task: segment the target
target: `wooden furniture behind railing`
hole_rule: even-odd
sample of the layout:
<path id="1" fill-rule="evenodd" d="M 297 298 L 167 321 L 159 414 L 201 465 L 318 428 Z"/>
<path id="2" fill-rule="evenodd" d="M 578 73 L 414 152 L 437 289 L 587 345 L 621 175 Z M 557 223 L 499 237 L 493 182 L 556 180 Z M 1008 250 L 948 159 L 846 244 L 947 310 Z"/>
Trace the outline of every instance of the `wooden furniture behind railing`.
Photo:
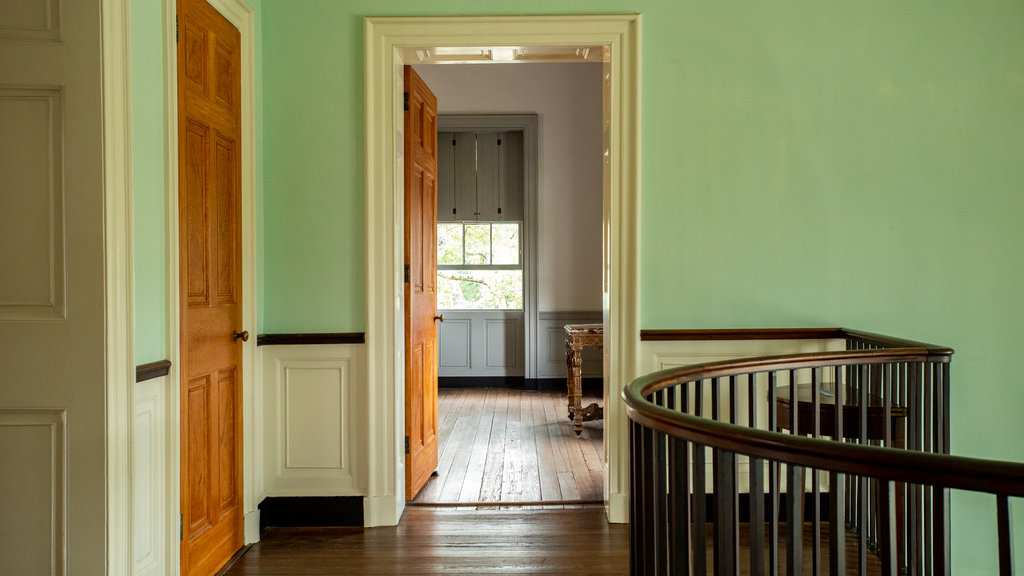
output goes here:
<path id="1" fill-rule="evenodd" d="M 949 456 L 949 406 L 951 349 L 846 329 L 765 330 L 644 331 L 641 338 L 698 340 L 801 339 L 845 341 L 847 350 L 741 359 L 666 370 L 637 379 L 623 391 L 630 421 L 631 526 L 631 574 L 821 574 L 950 574 L 949 490 L 956 489 L 993 494 L 996 498 L 1000 574 L 1012 573 L 1009 497 L 1024 497 L 1024 464 Z M 798 390 L 795 411 L 789 391 Z"/>

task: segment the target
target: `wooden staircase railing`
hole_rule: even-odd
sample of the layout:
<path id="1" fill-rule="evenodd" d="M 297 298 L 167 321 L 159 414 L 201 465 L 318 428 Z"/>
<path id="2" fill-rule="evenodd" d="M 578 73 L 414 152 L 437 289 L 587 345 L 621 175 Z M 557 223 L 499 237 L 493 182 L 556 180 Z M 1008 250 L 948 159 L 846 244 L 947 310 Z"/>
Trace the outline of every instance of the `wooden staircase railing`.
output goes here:
<path id="1" fill-rule="evenodd" d="M 1009 497 L 1024 497 L 1024 464 L 949 456 L 949 405 L 951 349 L 846 329 L 788 330 L 644 331 L 643 339 L 832 339 L 845 341 L 847 350 L 732 360 L 665 370 L 637 379 L 622 392 L 630 421 L 631 527 L 631 573 L 636 574 L 868 574 L 950 574 L 950 489 L 994 494 L 996 498 L 1000 574 L 1012 573 L 1012 547 Z"/>

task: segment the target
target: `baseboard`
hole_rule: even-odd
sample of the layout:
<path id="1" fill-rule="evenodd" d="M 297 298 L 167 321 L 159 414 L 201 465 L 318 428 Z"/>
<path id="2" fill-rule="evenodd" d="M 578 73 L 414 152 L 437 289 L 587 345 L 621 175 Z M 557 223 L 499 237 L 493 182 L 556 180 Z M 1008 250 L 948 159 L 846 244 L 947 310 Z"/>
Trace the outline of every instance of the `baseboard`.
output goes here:
<path id="1" fill-rule="evenodd" d="M 439 377 L 437 386 L 444 389 L 453 388 L 503 388 L 533 390 L 549 390 L 566 391 L 566 378 L 547 378 L 527 379 L 523 377 Z M 583 390 L 603 390 L 603 378 L 596 378 L 582 378 L 582 386 Z"/>
<path id="2" fill-rule="evenodd" d="M 258 505 L 261 531 L 271 526 L 285 527 L 336 526 L 363 526 L 363 496 L 341 496 L 339 497 L 267 497 Z"/>

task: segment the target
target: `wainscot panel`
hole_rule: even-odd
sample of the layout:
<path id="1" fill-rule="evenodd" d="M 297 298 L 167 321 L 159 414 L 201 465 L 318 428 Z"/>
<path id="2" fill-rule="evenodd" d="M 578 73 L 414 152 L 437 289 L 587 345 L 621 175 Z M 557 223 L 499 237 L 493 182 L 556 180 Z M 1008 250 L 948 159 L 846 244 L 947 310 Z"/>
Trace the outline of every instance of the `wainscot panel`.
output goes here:
<path id="1" fill-rule="evenodd" d="M 364 452 L 359 431 L 365 430 L 365 346 L 361 344 L 330 344 L 300 345 L 262 345 L 263 408 L 262 453 L 263 490 L 260 496 L 364 496 Z"/>
<path id="2" fill-rule="evenodd" d="M 564 324 L 590 324 L 602 322 L 602 311 L 561 311 L 559 312 L 540 312 L 538 318 L 538 378 L 560 378 L 565 379 L 567 374 Z M 582 374 L 584 378 L 601 378 L 603 371 L 602 351 L 594 348 L 585 348 L 582 353 Z"/>
<path id="3" fill-rule="evenodd" d="M 144 576 L 162 574 L 167 570 L 167 553 L 166 531 L 168 498 L 166 476 L 166 464 L 167 450 L 165 388 L 167 384 L 166 371 L 171 362 L 143 365 L 152 369 L 137 371 L 147 376 L 139 381 L 134 387 L 134 416 L 132 436 L 133 536 L 133 550 L 134 574 Z M 162 371 L 164 375 L 156 376 L 151 375 Z"/>

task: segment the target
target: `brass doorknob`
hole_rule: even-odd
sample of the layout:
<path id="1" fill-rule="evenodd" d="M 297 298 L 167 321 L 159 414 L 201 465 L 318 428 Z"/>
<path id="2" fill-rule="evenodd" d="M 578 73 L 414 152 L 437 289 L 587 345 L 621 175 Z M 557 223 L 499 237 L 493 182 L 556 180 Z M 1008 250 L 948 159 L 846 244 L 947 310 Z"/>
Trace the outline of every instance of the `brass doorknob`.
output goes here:
<path id="1" fill-rule="evenodd" d="M 240 339 L 244 342 L 247 342 L 249 338 L 248 332 L 243 330 L 242 332 L 233 331 L 232 341 L 236 341 Z"/>
<path id="2" fill-rule="evenodd" d="M 442 313 L 441 315 L 435 315 L 434 317 L 434 321 L 444 322 L 444 317 Z"/>

